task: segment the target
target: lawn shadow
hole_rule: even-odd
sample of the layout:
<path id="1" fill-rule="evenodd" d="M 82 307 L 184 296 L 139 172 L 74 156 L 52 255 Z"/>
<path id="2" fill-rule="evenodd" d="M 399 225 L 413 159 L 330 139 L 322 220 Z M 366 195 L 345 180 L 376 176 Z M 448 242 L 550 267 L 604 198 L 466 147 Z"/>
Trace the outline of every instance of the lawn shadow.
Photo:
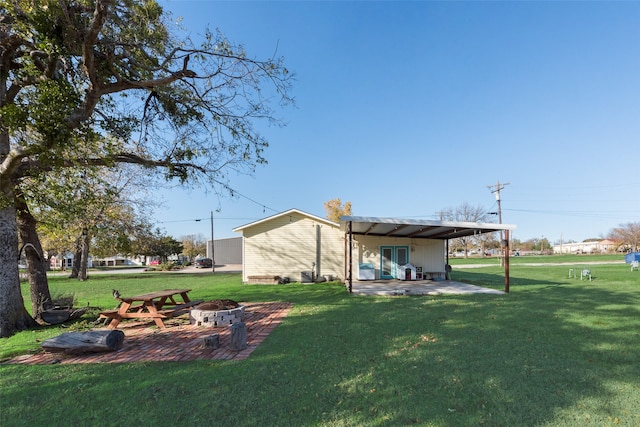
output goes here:
<path id="1" fill-rule="evenodd" d="M 21 368 L 3 367 L 5 379 L 20 374 L 20 386 L 4 390 L 5 402 L 34 402 L 30 421 L 39 421 L 39 412 L 49 417 L 64 416 L 67 422 L 92 423 L 109 418 L 150 423 L 176 422 L 200 425 L 211 420 L 242 425 L 361 425 L 365 426 L 426 425 L 457 426 L 484 425 L 520 426 L 606 424 L 617 418 L 629 426 L 640 423 L 638 399 L 640 392 L 640 356 L 637 351 L 637 333 L 640 327 L 638 294 L 628 289 L 609 288 L 604 282 L 550 282 L 516 277 L 518 289 L 507 295 L 476 294 L 402 297 L 350 296 L 341 286 L 321 285 L 252 288 L 252 298 L 267 300 L 288 294 L 295 303 L 293 310 L 245 362 L 140 363 L 105 366 L 93 365 L 77 366 L 70 377 L 62 366 Z M 474 282 L 499 281 L 501 276 L 474 272 Z M 243 300 L 241 287 L 220 297 Z M 56 396 L 50 400 L 30 398 L 32 387 L 39 387 L 39 396 Z M 60 381 L 44 383 L 38 373 L 49 372 Z M 132 402 L 147 409 L 139 413 L 132 410 Z"/>
<path id="2" fill-rule="evenodd" d="M 261 369 L 283 379 L 299 378 L 305 389 L 294 401 L 299 403 L 307 397 L 316 406 L 286 407 L 303 422 L 322 421 L 339 425 L 347 420 L 358 425 L 404 425 L 426 423 L 437 425 L 538 425 L 546 423 L 557 414 L 590 412 L 590 421 L 606 422 L 608 416 L 639 420 L 636 405 L 625 406 L 612 383 L 627 384 L 636 400 L 640 389 L 636 334 L 639 326 L 637 297 L 582 283 L 572 287 L 562 284 L 552 288 L 541 286 L 532 292 L 499 296 L 485 295 L 421 297 L 358 297 L 343 303 L 290 317 L 275 338 L 298 363 L 274 366 L 271 360 Z M 264 377 L 265 384 L 272 384 L 266 395 L 286 386 L 287 382 Z M 526 285 L 548 285 L 543 281 L 530 281 Z M 275 348 L 264 348 L 270 356 Z M 598 402 L 592 408 L 586 402 Z"/>

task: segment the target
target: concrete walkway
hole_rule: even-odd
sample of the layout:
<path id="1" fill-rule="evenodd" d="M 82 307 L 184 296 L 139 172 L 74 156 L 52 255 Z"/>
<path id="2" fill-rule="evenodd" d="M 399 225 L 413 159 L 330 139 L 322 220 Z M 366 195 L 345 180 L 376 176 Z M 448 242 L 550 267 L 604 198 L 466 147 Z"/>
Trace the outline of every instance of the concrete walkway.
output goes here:
<path id="1" fill-rule="evenodd" d="M 354 281 L 352 285 L 352 293 L 355 295 L 381 295 L 386 296 L 409 295 L 430 295 L 453 294 L 472 294 L 476 293 L 493 294 L 504 294 L 503 291 L 447 280 L 436 281 L 432 280 L 414 281 L 382 280 L 375 280 L 371 281 Z"/>

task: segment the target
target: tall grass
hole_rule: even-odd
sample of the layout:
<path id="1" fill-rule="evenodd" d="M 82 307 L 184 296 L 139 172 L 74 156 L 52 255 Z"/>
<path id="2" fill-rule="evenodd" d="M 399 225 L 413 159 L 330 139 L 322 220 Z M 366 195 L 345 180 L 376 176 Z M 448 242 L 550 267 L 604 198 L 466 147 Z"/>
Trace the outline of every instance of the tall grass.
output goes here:
<path id="1" fill-rule="evenodd" d="M 242 285 L 238 275 L 94 277 L 86 285 L 63 280 L 52 282 L 52 287 L 74 288 L 80 304 L 89 297 L 92 304 L 113 304 L 110 294 L 111 287 L 137 292 L 167 287 L 189 287 L 196 298 L 228 298 L 244 301 L 288 300 L 295 304 L 291 313 L 246 361 L 202 361 L 183 363 L 140 363 L 105 365 L 0 366 L 0 389 L 2 393 L 0 422 L 3 426 L 55 424 L 100 425 L 207 425 L 218 424 L 288 426 L 388 426 L 411 425 L 438 426 L 519 426 L 640 425 L 640 355 L 637 350 L 640 327 L 640 274 L 623 265 L 592 265 L 593 282 L 569 279 L 566 266 L 536 267 L 513 265 L 511 294 L 413 297 L 349 296 L 342 286 L 332 284 L 263 286 Z M 454 271 L 454 278 L 501 289 L 504 280 L 499 266 Z M 5 346 L 19 336 L 0 342 Z M 31 338 L 32 331 L 19 334 Z"/>

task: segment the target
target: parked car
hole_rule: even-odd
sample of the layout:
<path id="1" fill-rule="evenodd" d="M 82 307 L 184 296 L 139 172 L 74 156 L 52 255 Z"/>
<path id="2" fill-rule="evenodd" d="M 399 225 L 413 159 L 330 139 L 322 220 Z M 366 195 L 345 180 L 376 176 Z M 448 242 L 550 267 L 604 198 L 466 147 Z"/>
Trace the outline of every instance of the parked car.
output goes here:
<path id="1" fill-rule="evenodd" d="M 157 266 L 161 264 L 160 260 L 151 260 L 149 263 L 149 265 L 153 266 Z"/>
<path id="2" fill-rule="evenodd" d="M 194 264 L 196 268 L 212 268 L 213 266 L 213 262 L 211 258 L 198 258 L 200 259 L 196 259 Z"/>

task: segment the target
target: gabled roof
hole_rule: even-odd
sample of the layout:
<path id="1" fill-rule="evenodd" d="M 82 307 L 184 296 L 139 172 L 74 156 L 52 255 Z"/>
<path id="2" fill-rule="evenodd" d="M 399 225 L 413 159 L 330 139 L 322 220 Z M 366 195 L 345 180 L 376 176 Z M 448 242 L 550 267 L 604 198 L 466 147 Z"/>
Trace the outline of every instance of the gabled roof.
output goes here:
<path id="1" fill-rule="evenodd" d="M 341 225 L 325 218 L 319 217 L 302 211 L 297 209 L 291 209 L 268 217 L 267 217 L 251 223 L 234 228 L 232 231 L 237 232 L 241 232 L 245 229 L 285 216 L 295 214 L 304 216 L 318 222 L 332 226 L 337 228 Z"/>
<path id="2" fill-rule="evenodd" d="M 436 221 L 419 219 L 384 218 L 374 217 L 342 216 L 340 220 L 341 230 L 348 232 L 348 223 L 352 224 L 351 233 L 357 235 L 435 239 L 444 240 L 475 235 L 503 230 L 513 230 L 517 226 L 508 224 L 480 223 L 468 222 Z"/>

